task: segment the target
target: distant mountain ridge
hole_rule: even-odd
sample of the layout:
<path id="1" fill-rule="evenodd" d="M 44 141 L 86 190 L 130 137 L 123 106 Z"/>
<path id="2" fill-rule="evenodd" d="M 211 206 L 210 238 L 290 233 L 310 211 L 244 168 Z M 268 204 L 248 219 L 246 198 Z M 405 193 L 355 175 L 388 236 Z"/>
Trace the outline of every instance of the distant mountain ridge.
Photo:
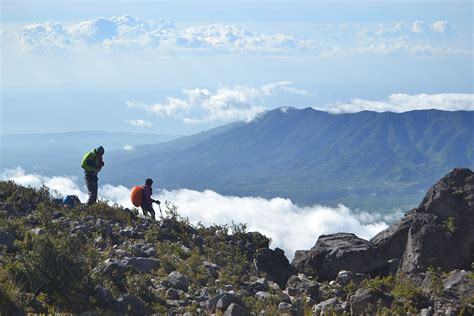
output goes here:
<path id="1" fill-rule="evenodd" d="M 72 174 L 81 174 L 79 163 L 84 153 L 99 145 L 103 145 L 107 151 L 118 150 L 122 150 L 124 146 L 129 145 L 133 146 L 157 143 L 174 139 L 179 136 L 147 133 L 119 132 L 91 131 L 78 131 L 74 132 L 29 134 L 14 134 L 0 135 L 1 152 L 0 161 L 0 170 L 6 168 L 13 168 L 19 166 L 31 172 L 32 170 L 40 173 L 44 175 L 56 175 L 65 173 Z"/>
<path id="2" fill-rule="evenodd" d="M 400 113 L 366 111 L 348 114 L 332 114 L 312 109 L 281 108 L 270 111 L 248 123 L 236 123 L 198 134 L 160 144 L 139 146 L 133 152 L 111 152 L 107 157 L 107 172 L 102 173 L 104 180 L 116 184 L 135 185 L 147 177 L 156 178 L 155 186 L 169 189 L 184 188 L 200 190 L 211 189 L 224 194 L 243 196 L 288 197 L 300 204 L 326 203 L 331 204 L 341 203 L 361 209 L 414 206 L 431 183 L 452 168 L 460 166 L 474 168 L 474 111 L 454 111 L 425 110 Z"/>

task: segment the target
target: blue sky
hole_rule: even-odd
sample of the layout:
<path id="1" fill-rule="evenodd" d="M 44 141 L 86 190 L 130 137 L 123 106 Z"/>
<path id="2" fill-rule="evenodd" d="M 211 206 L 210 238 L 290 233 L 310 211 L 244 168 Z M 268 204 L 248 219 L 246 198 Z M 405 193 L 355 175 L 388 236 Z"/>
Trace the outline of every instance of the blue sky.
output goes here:
<path id="1" fill-rule="evenodd" d="M 249 120 L 267 110 L 280 106 L 313 107 L 338 113 L 359 111 L 365 109 L 399 111 L 422 108 L 473 109 L 473 46 L 472 19 L 473 5 L 471 1 L 414 2 L 402 1 L 333 1 L 329 2 L 243 1 L 203 1 L 197 2 L 127 1 L 33 1 L 2 1 L 1 42 L 2 134 L 15 133 L 56 132 L 76 130 L 134 131 L 173 134 L 189 134 L 237 120 Z"/>

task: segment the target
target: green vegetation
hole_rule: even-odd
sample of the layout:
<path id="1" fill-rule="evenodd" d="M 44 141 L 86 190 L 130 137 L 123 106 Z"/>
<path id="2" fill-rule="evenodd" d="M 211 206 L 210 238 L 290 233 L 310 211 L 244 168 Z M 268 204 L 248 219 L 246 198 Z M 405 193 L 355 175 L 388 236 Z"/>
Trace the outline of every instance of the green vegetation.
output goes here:
<path id="1" fill-rule="evenodd" d="M 452 235 L 455 231 L 456 230 L 455 219 L 455 218 L 451 216 L 447 218 L 443 223 L 446 230 L 446 232 L 448 235 Z"/>
<path id="2" fill-rule="evenodd" d="M 0 212 L 0 229 L 14 235 L 17 251 L 9 254 L 3 247 L 0 256 L 0 304 L 6 314 L 14 314 L 21 310 L 35 313 L 78 312 L 88 310 L 104 313 L 113 312 L 109 307 L 100 303 L 95 296 L 95 289 L 99 287 L 108 288 L 115 299 L 128 292 L 144 301 L 149 311 L 159 313 L 171 309 L 164 301 L 165 293 L 158 286 L 173 271 L 178 271 L 189 277 L 190 293 L 206 286 L 211 294 L 224 285 L 239 285 L 243 282 L 249 282 L 253 263 L 251 259 L 258 246 L 267 247 L 270 240 L 260 234 L 256 237 L 247 233 L 245 224 L 217 225 L 206 227 L 202 225 L 192 226 L 187 218 L 180 217 L 176 206 L 169 202 L 164 205 L 164 218 L 159 222 L 151 222 L 143 235 L 143 242 L 153 245 L 160 263 L 160 267 L 145 274 L 132 269 L 121 277 L 100 273 L 105 259 L 117 256 L 117 249 L 127 252 L 134 251 L 130 245 L 135 241 L 133 237 L 120 237 L 120 230 L 148 223 L 143 219 L 137 217 L 135 212 L 101 201 L 92 206 L 82 206 L 70 208 L 55 204 L 48 189 L 44 187 L 38 190 L 18 186 L 11 182 L 0 182 L 0 201 L 2 196 L 10 212 Z M 215 277 L 210 277 L 204 261 L 217 265 Z M 108 233 L 106 228 L 95 224 L 98 219 L 110 227 Z M 251 241 L 256 248 L 248 250 L 244 246 Z M 101 248 L 94 242 L 99 239 L 105 240 Z M 186 310 L 196 310 L 192 303 Z M 200 236 L 202 245 L 195 240 L 196 236 Z M 261 306 L 255 303 L 255 309 Z M 81 226 L 87 227 L 82 231 Z"/>

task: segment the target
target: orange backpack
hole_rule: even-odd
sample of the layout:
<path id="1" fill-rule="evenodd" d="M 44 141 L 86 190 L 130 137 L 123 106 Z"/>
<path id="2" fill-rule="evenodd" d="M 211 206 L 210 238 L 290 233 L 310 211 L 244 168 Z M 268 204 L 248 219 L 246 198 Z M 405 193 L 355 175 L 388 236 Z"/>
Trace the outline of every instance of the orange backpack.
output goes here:
<path id="1" fill-rule="evenodd" d="M 142 203 L 142 190 L 143 190 L 142 186 L 136 186 L 132 188 L 131 194 L 131 198 L 132 204 L 136 207 L 140 207 Z"/>

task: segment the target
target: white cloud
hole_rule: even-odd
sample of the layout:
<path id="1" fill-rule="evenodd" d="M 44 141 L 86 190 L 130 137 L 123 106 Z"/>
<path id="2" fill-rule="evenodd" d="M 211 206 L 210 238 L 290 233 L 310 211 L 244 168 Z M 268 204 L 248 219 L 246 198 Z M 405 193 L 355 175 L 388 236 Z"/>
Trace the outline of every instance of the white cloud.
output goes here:
<path id="1" fill-rule="evenodd" d="M 5 169 L 1 175 L 0 173 L 0 178 L 2 181 L 11 180 L 15 182 L 24 186 L 30 186 L 35 188 L 39 188 L 43 185 L 56 192 L 51 192 L 55 195 L 59 194 L 64 195 L 76 195 L 82 200 L 87 200 L 87 194 L 82 192 L 80 187 L 76 184 L 77 178 L 72 176 L 60 176 L 48 177 L 36 174 L 28 174 L 21 168 L 20 167 L 13 169 Z"/>
<path id="2" fill-rule="evenodd" d="M 154 125 L 149 121 L 147 121 L 140 119 L 133 119 L 131 120 L 127 120 L 126 123 L 127 121 L 130 125 L 141 128 L 150 128 Z"/>
<path id="3" fill-rule="evenodd" d="M 128 145 L 125 145 L 122 149 L 126 151 L 132 151 L 136 149 L 131 145 L 127 144 Z"/>
<path id="4" fill-rule="evenodd" d="M 335 51 L 338 52 L 346 52 L 364 54 L 378 54 L 378 55 L 395 53 L 428 54 L 428 55 L 437 54 L 447 55 L 473 53 L 471 50 L 460 47 L 452 41 L 455 33 L 448 21 L 436 21 L 430 24 L 420 20 L 417 20 L 412 23 L 400 22 L 390 25 L 380 25 L 375 28 L 365 28 L 357 33 L 357 42 L 351 47 L 346 46 Z"/>
<path id="5" fill-rule="evenodd" d="M 188 49 L 222 51 L 236 50 L 246 52 L 278 52 L 305 46 L 304 42 L 296 40 L 293 36 L 281 34 L 260 34 L 236 25 L 216 24 L 195 26 L 182 29 L 176 28 L 173 23 L 163 20 L 145 20 L 125 15 L 125 16 L 106 18 L 101 17 L 76 23 L 65 27 L 59 22 L 48 22 L 40 24 L 25 25 L 20 29 L 18 37 L 22 51 L 41 51 L 52 48 L 65 49 L 89 48 L 116 49 L 135 51 L 145 49 L 163 48 L 168 49 Z"/>
<path id="6" fill-rule="evenodd" d="M 347 103 L 336 104 L 324 107 L 324 110 L 326 110 L 331 113 L 353 113 L 366 110 L 380 112 L 390 111 L 399 113 L 413 110 L 434 109 L 449 111 L 465 110 L 470 111 L 474 110 L 474 94 L 457 94 L 453 93 L 435 94 L 424 94 L 412 95 L 399 93 L 390 95 L 387 100 L 381 101 L 376 101 L 360 99 L 354 99 Z"/>
<path id="7" fill-rule="evenodd" d="M 289 81 L 281 81 L 264 85 L 260 87 L 252 87 L 244 85 L 224 86 L 220 86 L 214 93 L 207 89 L 198 88 L 194 89 L 183 89 L 183 98 L 168 97 L 165 102 L 148 105 L 140 105 L 133 102 L 127 101 L 127 106 L 132 107 L 141 107 L 153 112 L 163 115 L 177 117 L 188 123 L 204 123 L 218 121 L 250 121 L 266 110 L 263 104 L 262 98 L 276 95 L 279 91 L 307 96 L 311 94 L 305 90 L 292 87 L 293 82 Z M 203 116 L 200 112 L 204 112 Z"/>
<path id="8" fill-rule="evenodd" d="M 379 214 L 359 213 L 354 212 L 343 205 L 332 207 L 317 205 L 309 207 L 300 207 L 292 203 L 289 199 L 279 198 L 267 199 L 256 197 L 244 197 L 224 196 L 209 190 L 202 192 L 184 189 L 169 191 L 165 190 L 161 191 L 155 190 L 155 197 L 162 201 L 170 201 L 177 205 L 182 216 L 188 217 L 193 224 L 200 222 L 206 225 L 217 224 L 246 223 L 250 231 L 258 231 L 272 239 L 272 247 L 279 247 L 285 250 L 286 255 L 291 259 L 296 249 L 309 249 L 313 246 L 319 235 L 340 232 L 352 232 L 360 237 L 368 239 L 387 227 L 386 223 L 381 220 L 388 219 L 393 220 L 402 217 L 400 213 L 392 214 L 392 218 L 383 216 Z M 28 174 L 21 168 L 10 170 L 5 170 L 0 177 L 3 180 L 12 180 L 20 184 L 38 187 L 43 184 L 56 190 L 62 194 L 77 194 L 83 202 L 87 199 L 87 194 L 81 191 L 73 178 L 67 177 L 45 177 L 35 174 Z M 99 188 L 99 197 L 120 205 L 131 208 L 130 189 L 123 186 L 114 186 L 107 184 Z M 155 210 L 158 216 L 159 211 Z"/>
<path id="9" fill-rule="evenodd" d="M 448 21 L 435 21 L 431 26 L 431 27 L 435 32 L 442 33 L 446 32 L 448 28 Z"/>

